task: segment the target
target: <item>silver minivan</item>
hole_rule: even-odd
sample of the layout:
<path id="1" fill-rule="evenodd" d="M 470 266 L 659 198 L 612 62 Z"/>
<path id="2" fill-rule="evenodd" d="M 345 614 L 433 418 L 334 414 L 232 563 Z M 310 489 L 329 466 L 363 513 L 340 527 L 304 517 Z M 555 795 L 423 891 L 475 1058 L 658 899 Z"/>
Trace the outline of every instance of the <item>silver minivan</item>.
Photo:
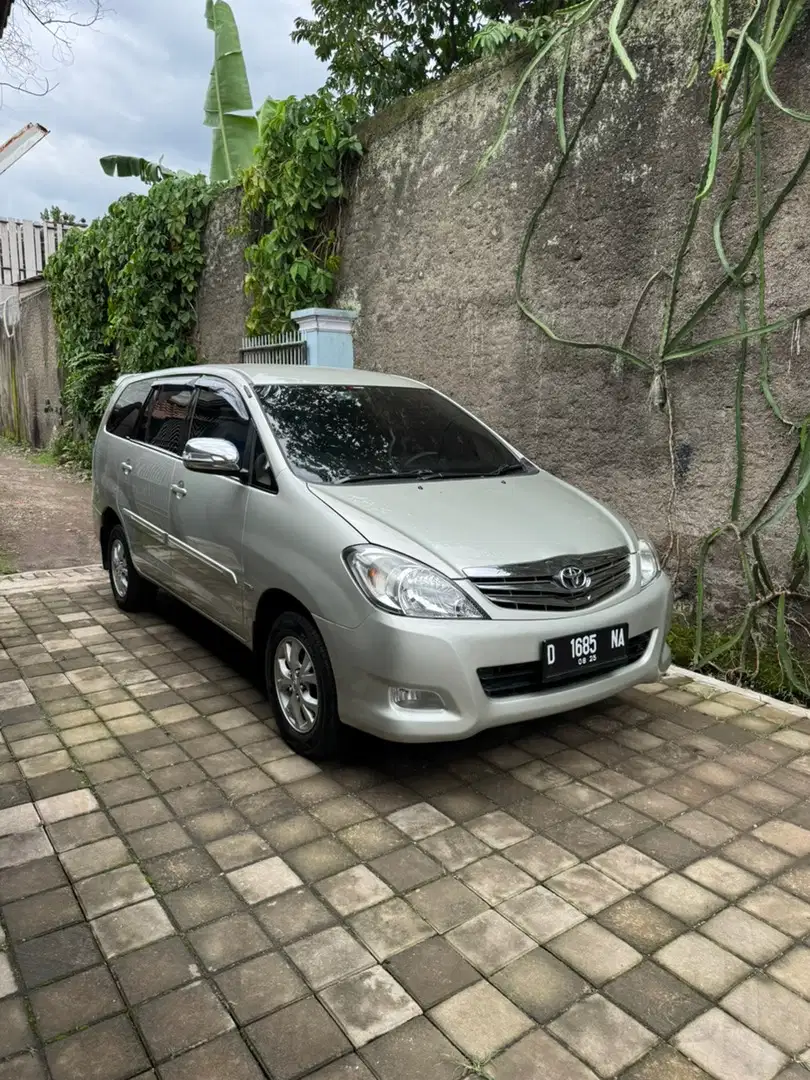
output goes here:
<path id="1" fill-rule="evenodd" d="M 252 648 L 264 667 L 269 698 L 281 733 L 297 751 L 315 757 L 334 752 L 343 723 L 403 743 L 460 739 L 487 728 L 542 717 L 598 701 L 635 684 L 655 680 L 671 661 L 666 639 L 671 617 L 672 589 L 651 544 L 595 500 L 539 468 L 463 408 L 422 383 L 375 372 L 298 366 L 221 365 L 185 368 L 120 378 L 103 419 L 94 449 L 94 510 L 102 554 L 117 605 L 130 612 L 148 603 L 157 586 L 165 589 Z"/>

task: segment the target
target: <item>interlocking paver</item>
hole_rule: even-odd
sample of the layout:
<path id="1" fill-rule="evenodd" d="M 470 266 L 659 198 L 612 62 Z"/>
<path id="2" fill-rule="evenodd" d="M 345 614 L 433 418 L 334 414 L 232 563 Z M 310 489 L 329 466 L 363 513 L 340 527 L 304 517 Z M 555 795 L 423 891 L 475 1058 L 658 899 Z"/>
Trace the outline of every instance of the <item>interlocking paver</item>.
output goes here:
<path id="1" fill-rule="evenodd" d="M 194 956 L 179 937 L 168 937 L 148 946 L 115 959 L 110 965 L 130 1005 L 135 1005 L 199 978 L 201 973 Z"/>
<path id="2" fill-rule="evenodd" d="M 673 1034 L 688 1022 L 709 1008 L 709 1001 L 680 980 L 651 961 L 644 961 L 608 984 L 603 990 L 603 994 L 657 1034 L 665 1038 Z"/>
<path id="3" fill-rule="evenodd" d="M 495 1059 L 492 1065 L 495 1076 L 507 1080 L 535 1080 L 537 1074 L 538 1062 L 542 1062 L 543 1080 L 596 1080 L 596 1074 L 545 1032 L 538 1030 L 525 1036 Z"/>
<path id="4" fill-rule="evenodd" d="M 75 593 L 7 594 L 15 625 L 3 656 L 0 715 L 0 892 L 6 937 L 0 933 L 0 1078 L 13 1060 L 15 1080 L 45 1080 L 27 1016 L 35 1017 L 57 1080 L 86 1052 L 121 1035 L 107 1071 L 143 1080 L 183 1080 L 210 1075 L 257 1080 L 264 1070 L 278 1080 L 446 1080 L 460 1076 L 465 1054 L 496 1080 L 536 1080 L 538 1061 L 547 1080 L 727 1080 L 793 1080 L 810 1059 L 810 861 L 810 724 L 802 713 L 768 712 L 737 692 L 721 698 L 699 681 L 673 683 L 523 729 L 489 733 L 475 743 L 415 750 L 382 746 L 372 766 L 349 761 L 315 764 L 297 757 L 268 725 L 269 707 L 255 687 L 159 615 L 131 616 L 114 609 L 107 588 L 90 583 Z M 157 1067 L 125 1056 L 143 1041 Z M 727 717 L 695 710 L 702 701 L 731 711 Z"/>
<path id="5" fill-rule="evenodd" d="M 772 1043 L 791 1054 L 796 1054 L 810 1046 L 810 1004 L 764 974 L 756 974 L 738 986 L 722 999 L 721 1004 L 725 1010 Z"/>
<path id="6" fill-rule="evenodd" d="M 278 953 L 271 953 L 249 960 L 217 976 L 217 983 L 221 992 L 240 1023 L 245 1024 L 305 996 L 308 992 L 306 985 L 283 956 Z"/>
<path id="7" fill-rule="evenodd" d="M 220 921 L 212 923 L 191 932 L 188 936 L 189 943 L 200 957 L 206 969 L 210 971 L 216 971 L 267 950 L 271 948 L 270 940 L 250 914 L 242 913 L 228 916 Z"/>
<path id="8" fill-rule="evenodd" d="M 576 908 L 542 886 L 538 886 L 520 894 L 499 906 L 499 911 L 510 919 L 542 944 L 585 919 L 585 915 Z"/>
<path id="9" fill-rule="evenodd" d="M 594 921 L 590 920 L 574 927 L 547 943 L 547 948 L 595 986 L 599 986 L 605 982 L 616 977 L 642 961 L 642 955 L 624 941 Z"/>
<path id="10" fill-rule="evenodd" d="M 463 990 L 431 1010 L 430 1016 L 447 1037 L 469 1058 L 485 1059 L 494 1054 L 532 1028 L 532 1020 L 491 984 L 481 981 Z"/>
<path id="11" fill-rule="evenodd" d="M 39 1032 L 45 1040 L 89 1025 L 123 1010 L 124 1005 L 109 970 L 103 966 L 99 966 L 42 988 L 31 995 L 31 1001 Z"/>
<path id="12" fill-rule="evenodd" d="M 322 992 L 321 999 L 338 1021 L 355 1047 L 360 1047 L 374 1039 L 418 1016 L 422 1010 L 393 977 L 381 967 L 373 967 L 332 985 Z"/>
<path id="13" fill-rule="evenodd" d="M 510 961 L 536 948 L 534 940 L 497 912 L 490 910 L 467 921 L 446 935 L 448 941 L 464 956 L 485 975 L 490 975 Z"/>
<path id="14" fill-rule="evenodd" d="M 752 1080 L 772 1080 L 787 1061 L 786 1056 L 772 1045 L 719 1009 L 714 1009 L 694 1021 L 674 1038 L 675 1045 L 685 1054 L 718 1080 L 739 1080 L 743 1076 Z"/>
<path id="15" fill-rule="evenodd" d="M 597 993 L 572 1006 L 566 1013 L 549 1025 L 549 1031 L 573 1050 L 590 1065 L 599 1076 L 612 1077 L 636 1061 L 656 1043 L 656 1036 L 626 1013 Z"/>
<path id="16" fill-rule="evenodd" d="M 262 1080 L 263 1074 L 255 1059 L 247 1047 L 242 1037 L 237 1032 L 229 1032 L 217 1038 L 164 1063 L 160 1070 L 161 1080 L 199 1080 L 210 1077 L 215 1078 L 222 1077 L 228 1080 Z M 144 1077 L 136 1080 L 148 1080 Z"/>
<path id="17" fill-rule="evenodd" d="M 810 948 L 803 946 L 796 946 L 768 967 L 768 974 L 798 994 L 810 1000 Z"/>
<path id="18" fill-rule="evenodd" d="M 346 917 L 391 897 L 393 892 L 381 879 L 365 866 L 357 866 L 322 881 L 315 887 L 339 914 Z"/>
<path id="19" fill-rule="evenodd" d="M 121 1080 L 149 1067 L 149 1062 L 141 1043 L 130 1021 L 124 1015 L 104 1021 L 50 1045 L 45 1052 L 53 1080 L 74 1080 L 79 1075 L 85 1080 Z"/>
<path id="20" fill-rule="evenodd" d="M 349 920 L 351 927 L 360 939 L 378 960 L 384 960 L 396 953 L 433 935 L 434 929 L 419 916 L 405 900 L 398 898 L 393 898 L 361 912 Z"/>
<path id="21" fill-rule="evenodd" d="M 628 895 L 628 890 L 589 864 L 580 864 L 546 880 L 545 885 L 588 915 L 593 915 Z"/>
<path id="22" fill-rule="evenodd" d="M 280 857 L 272 857 L 238 869 L 227 874 L 228 881 L 247 903 L 254 904 L 277 895 L 302 884 L 301 879 Z"/>
<path id="23" fill-rule="evenodd" d="M 148 1047 L 154 1058 L 160 1061 L 177 1055 L 217 1036 L 234 1027 L 234 1022 L 211 988 L 203 982 L 195 982 L 137 1007 L 136 1014 L 138 1024 Z"/>
<path id="24" fill-rule="evenodd" d="M 333 927 L 287 946 L 287 953 L 313 989 L 318 990 L 338 980 L 373 965 L 373 957 L 342 927 Z"/>
<path id="25" fill-rule="evenodd" d="M 544 1023 L 561 1013 L 591 989 L 588 983 L 570 968 L 544 949 L 538 948 L 505 966 L 492 977 L 492 982 L 521 1009 L 540 1023 Z"/>
<path id="26" fill-rule="evenodd" d="M 273 1077 L 279 1080 L 292 1080 L 309 1072 L 351 1050 L 351 1045 L 325 1009 L 314 997 L 308 997 L 250 1025 L 246 1032 L 258 1055 Z"/>
<path id="27" fill-rule="evenodd" d="M 388 820 L 413 840 L 422 840 L 452 826 L 454 822 L 444 814 L 428 803 L 422 802 L 400 809 L 388 815 Z"/>
<path id="28" fill-rule="evenodd" d="M 688 933 L 679 937 L 655 954 L 656 961 L 701 992 L 711 997 L 718 997 L 751 971 L 749 965 L 708 939 L 694 933 Z"/>
<path id="29" fill-rule="evenodd" d="M 729 907 L 719 912 L 700 927 L 700 932 L 715 942 L 752 964 L 763 965 L 783 951 L 790 945 L 791 941 L 789 937 L 768 924 L 737 908 Z"/>
<path id="30" fill-rule="evenodd" d="M 91 923 L 95 935 L 105 955 L 109 959 L 173 934 L 174 928 L 158 900 L 150 899 L 112 912 L 95 919 Z"/>
<path id="31" fill-rule="evenodd" d="M 363 1057 L 374 1070 L 374 1075 L 382 1080 L 400 1080 L 404 1077 L 428 1077 L 432 1080 L 456 1080 L 463 1070 L 464 1062 L 459 1053 L 447 1039 L 424 1017 L 417 1017 L 363 1047 L 361 1052 Z M 372 1074 L 356 1059 L 344 1067 L 339 1063 L 313 1074 L 311 1080 L 372 1080 Z"/>

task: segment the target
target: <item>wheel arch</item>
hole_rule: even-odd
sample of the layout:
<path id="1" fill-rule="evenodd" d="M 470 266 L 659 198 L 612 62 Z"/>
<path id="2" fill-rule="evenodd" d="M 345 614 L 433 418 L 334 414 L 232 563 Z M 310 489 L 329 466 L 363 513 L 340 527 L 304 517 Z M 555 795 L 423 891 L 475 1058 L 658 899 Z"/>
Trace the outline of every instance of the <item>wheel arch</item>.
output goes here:
<path id="1" fill-rule="evenodd" d="M 115 511 L 108 507 L 102 514 L 99 535 L 99 540 L 101 551 L 102 564 L 105 569 L 109 569 L 109 554 L 108 549 L 109 543 L 109 536 L 113 528 L 118 525 L 124 526 Z"/>

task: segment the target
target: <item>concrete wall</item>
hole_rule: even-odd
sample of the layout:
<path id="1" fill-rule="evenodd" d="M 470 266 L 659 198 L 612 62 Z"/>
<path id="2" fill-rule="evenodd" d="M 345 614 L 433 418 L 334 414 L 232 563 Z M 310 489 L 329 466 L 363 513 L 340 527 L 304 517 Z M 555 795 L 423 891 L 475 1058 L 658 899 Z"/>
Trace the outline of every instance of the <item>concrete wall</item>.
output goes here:
<path id="1" fill-rule="evenodd" d="M 221 196 L 211 208 L 204 238 L 206 263 L 201 280 L 197 305 L 198 320 L 196 342 L 201 361 L 223 363 L 239 363 L 239 350 L 250 305 L 244 291 L 245 266 L 244 251 L 247 242 L 239 230 L 239 220 L 241 201 L 241 189 L 230 189 Z"/>
<path id="2" fill-rule="evenodd" d="M 0 323 L 0 429 L 2 433 L 36 447 L 46 447 L 58 422 L 59 412 L 60 378 L 57 361 L 57 343 L 47 286 L 42 282 L 18 285 L 19 297 L 18 305 L 13 299 L 8 305 L 7 318 L 11 335 L 7 333 L 4 325 Z"/>
<path id="3" fill-rule="evenodd" d="M 687 596 L 692 586 L 696 543 L 707 531 L 727 521 L 734 471 L 734 392 L 739 349 L 725 348 L 668 369 L 672 416 L 648 403 L 652 375 L 601 353 L 554 344 L 517 308 L 514 272 L 527 223 L 545 194 L 560 155 L 554 121 L 555 60 L 551 60 L 522 96 L 502 152 L 485 174 L 464 186 L 481 154 L 493 137 L 521 66 L 480 65 L 372 120 L 363 132 L 368 150 L 353 179 L 351 197 L 343 218 L 343 260 L 337 304 L 360 309 L 355 332 L 357 365 L 425 379 L 473 409 L 544 467 L 587 490 L 624 513 L 665 550 Z M 640 4 L 624 38 L 641 76 L 631 88 L 615 63 L 530 243 L 524 290 L 529 305 L 560 337 L 620 342 L 645 283 L 659 267 L 672 267 L 708 148 L 706 71 L 691 91 L 684 86 L 699 26 L 697 0 L 649 0 Z M 768 235 L 768 318 L 808 306 L 810 247 L 806 242 L 810 187 L 808 176 L 791 197 Z M 754 506 L 774 483 L 796 442 L 768 409 L 757 387 L 758 347 L 753 345 L 745 379 L 746 509 Z M 711 223 L 729 180 L 725 164 L 716 196 L 706 201 L 685 266 L 676 322 L 683 320 L 723 275 L 711 240 Z M 808 345 L 797 351 L 788 332 L 772 338 L 773 387 L 788 415 L 803 418 L 810 410 Z M 585 33 L 574 49 L 565 99 L 569 130 L 591 96 L 608 47 L 603 28 Z M 766 202 L 807 147 L 808 129 L 769 110 L 766 122 Z M 775 78 L 782 99 L 803 110 L 810 108 L 810 41 L 805 30 L 780 62 Z M 631 341 L 642 357 L 656 355 L 666 283 L 662 278 L 643 303 Z M 737 330 L 736 300 L 728 299 L 699 325 L 699 340 Z M 750 210 L 734 210 L 725 233 L 731 255 L 740 254 L 749 236 Z M 790 550 L 791 523 L 773 542 L 780 559 Z M 730 602 L 739 572 L 720 568 Z M 756 320 L 756 287 L 748 290 L 749 317 Z M 740 190 L 745 201 L 751 198 L 750 170 Z"/>

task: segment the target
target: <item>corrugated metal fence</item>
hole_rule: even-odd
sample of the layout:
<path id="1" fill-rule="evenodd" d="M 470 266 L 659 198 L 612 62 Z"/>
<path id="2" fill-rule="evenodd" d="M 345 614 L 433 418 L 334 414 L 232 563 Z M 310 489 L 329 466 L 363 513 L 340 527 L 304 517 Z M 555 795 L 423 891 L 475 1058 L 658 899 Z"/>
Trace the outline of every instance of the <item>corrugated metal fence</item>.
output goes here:
<path id="1" fill-rule="evenodd" d="M 307 365 L 307 342 L 300 332 L 295 331 L 277 335 L 265 335 L 243 338 L 240 353 L 240 361 L 244 363 L 265 364 Z"/>

